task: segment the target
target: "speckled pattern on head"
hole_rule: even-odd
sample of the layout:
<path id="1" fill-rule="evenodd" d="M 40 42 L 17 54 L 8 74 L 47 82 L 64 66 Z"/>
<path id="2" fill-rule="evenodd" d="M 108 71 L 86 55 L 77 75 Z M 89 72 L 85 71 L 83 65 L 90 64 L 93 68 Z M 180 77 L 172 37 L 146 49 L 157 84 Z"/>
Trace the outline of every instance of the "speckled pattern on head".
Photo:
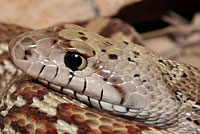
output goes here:
<path id="1" fill-rule="evenodd" d="M 14 64 L 23 71 L 33 77 L 39 80 L 45 84 L 60 92 L 74 96 L 79 100 L 84 102 L 93 107 L 133 120 L 137 120 L 147 124 L 151 124 L 181 133 L 196 134 L 200 133 L 200 101 L 199 97 L 200 83 L 200 69 L 191 66 L 166 59 L 159 56 L 150 50 L 138 45 L 126 42 L 121 42 L 106 38 L 88 31 L 82 27 L 70 24 L 66 24 L 25 33 L 10 42 L 10 51 Z M 86 66 L 81 69 L 73 70 L 66 66 L 65 61 L 65 56 L 72 53 L 79 54 Z"/>

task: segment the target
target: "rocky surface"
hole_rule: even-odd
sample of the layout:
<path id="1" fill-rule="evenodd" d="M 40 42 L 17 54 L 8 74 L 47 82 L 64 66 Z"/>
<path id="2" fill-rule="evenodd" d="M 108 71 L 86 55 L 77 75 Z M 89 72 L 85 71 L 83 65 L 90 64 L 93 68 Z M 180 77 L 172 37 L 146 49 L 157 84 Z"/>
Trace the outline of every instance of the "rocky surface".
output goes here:
<path id="1" fill-rule="evenodd" d="M 82 21 L 92 19 L 98 17 L 115 15 L 121 8 L 129 4 L 133 4 L 142 0 L 51 0 L 51 2 L 48 0 L 33 0 L 35 1 L 29 0 L 1 0 L 0 3 L 0 21 L 6 23 L 10 23 L 36 29 L 54 25 L 63 22 L 69 22 Z"/>

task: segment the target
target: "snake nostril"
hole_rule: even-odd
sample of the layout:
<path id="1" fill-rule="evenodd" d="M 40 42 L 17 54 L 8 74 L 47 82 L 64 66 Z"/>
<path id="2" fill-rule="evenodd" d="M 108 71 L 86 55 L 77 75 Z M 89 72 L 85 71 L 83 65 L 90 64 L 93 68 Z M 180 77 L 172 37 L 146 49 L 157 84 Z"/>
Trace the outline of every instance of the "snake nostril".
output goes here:
<path id="1" fill-rule="evenodd" d="M 23 50 L 23 52 L 21 54 L 22 57 L 21 58 L 17 58 L 20 59 L 32 61 L 37 61 L 39 57 L 39 55 L 35 49 L 33 48 L 27 48 L 27 50 Z"/>
<path id="2" fill-rule="evenodd" d="M 32 55 L 30 51 L 31 50 L 25 50 L 24 53 L 26 56 L 31 56 Z"/>
<path id="3" fill-rule="evenodd" d="M 56 44 L 58 40 L 53 40 L 53 44 Z"/>
<path id="4" fill-rule="evenodd" d="M 28 60 L 28 58 L 32 56 L 32 54 L 30 50 L 25 50 L 24 53 L 24 60 Z"/>

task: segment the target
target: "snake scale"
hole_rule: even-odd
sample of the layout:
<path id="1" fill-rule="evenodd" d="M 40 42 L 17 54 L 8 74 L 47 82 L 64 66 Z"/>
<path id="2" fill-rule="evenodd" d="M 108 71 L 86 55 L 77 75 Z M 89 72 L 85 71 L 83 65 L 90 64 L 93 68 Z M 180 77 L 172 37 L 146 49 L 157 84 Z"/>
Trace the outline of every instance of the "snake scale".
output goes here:
<path id="1" fill-rule="evenodd" d="M 148 49 L 133 43 L 118 41 L 103 37 L 84 28 L 73 24 L 64 24 L 44 29 L 27 32 L 17 37 L 11 41 L 9 47 L 13 63 L 25 73 L 42 83 L 39 84 L 26 75 L 21 75 L 17 77 L 18 71 L 12 72 L 16 77 L 1 100 L 0 108 L 1 114 L 0 128 L 3 133 L 134 133 L 142 133 L 146 134 L 161 133 L 173 133 L 177 132 L 181 133 L 196 134 L 200 133 L 200 112 L 199 108 L 200 102 L 199 98 L 200 80 L 200 69 L 187 64 L 180 63 L 163 58 Z M 69 95 L 84 103 L 101 111 L 106 111 L 110 114 L 99 112 L 93 109 L 89 109 L 84 105 L 74 100 L 69 102 Z M 134 120 L 150 125 L 146 125 L 132 121 Z M 170 131 L 162 130 L 161 128 L 166 129 Z"/>

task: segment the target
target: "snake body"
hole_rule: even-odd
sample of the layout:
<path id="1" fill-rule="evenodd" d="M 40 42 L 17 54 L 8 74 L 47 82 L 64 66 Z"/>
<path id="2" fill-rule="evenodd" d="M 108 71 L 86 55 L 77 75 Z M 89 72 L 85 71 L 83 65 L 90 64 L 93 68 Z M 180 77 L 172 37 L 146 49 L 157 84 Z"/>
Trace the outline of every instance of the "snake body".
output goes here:
<path id="1" fill-rule="evenodd" d="M 82 27 L 70 24 L 65 24 L 57 26 L 25 33 L 12 40 L 9 47 L 12 59 L 15 65 L 23 71 L 46 85 L 59 92 L 70 95 L 87 104 L 100 110 L 107 111 L 112 114 L 124 117 L 130 120 L 136 120 L 146 124 L 150 124 L 170 130 L 182 133 L 187 133 L 196 134 L 200 133 L 199 122 L 200 115 L 199 106 L 200 100 L 198 99 L 200 86 L 200 70 L 190 65 L 180 63 L 163 58 L 159 56 L 150 50 L 132 43 L 116 41 L 96 34 L 88 31 Z M 53 112 L 49 110 L 42 110 L 51 115 Z"/>

